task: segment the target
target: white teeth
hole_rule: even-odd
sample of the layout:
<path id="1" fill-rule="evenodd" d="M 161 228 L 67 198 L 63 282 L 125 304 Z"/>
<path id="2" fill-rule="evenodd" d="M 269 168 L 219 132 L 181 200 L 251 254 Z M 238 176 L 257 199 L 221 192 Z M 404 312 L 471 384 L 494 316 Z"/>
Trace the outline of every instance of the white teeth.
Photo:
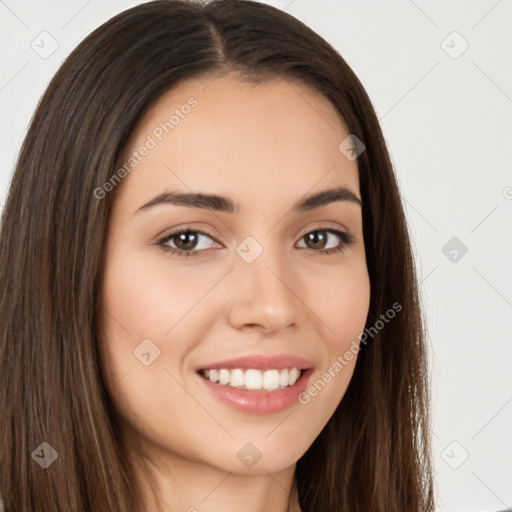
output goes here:
<path id="1" fill-rule="evenodd" d="M 262 385 L 263 381 L 262 372 L 254 369 L 250 369 L 245 371 L 245 385 L 246 389 L 251 390 L 258 390 L 262 389 Z"/>
<path id="2" fill-rule="evenodd" d="M 270 391 L 278 389 L 280 384 L 280 375 L 278 370 L 267 370 L 263 375 L 263 388 Z"/>
<path id="3" fill-rule="evenodd" d="M 289 379 L 288 381 L 289 385 L 293 385 L 297 380 L 300 374 L 300 371 L 296 368 L 292 368 L 290 371 L 289 375 Z"/>
<path id="4" fill-rule="evenodd" d="M 294 368 L 281 370 L 273 369 L 262 371 L 255 369 L 249 369 L 245 370 L 239 369 L 212 369 L 203 371 L 203 376 L 213 382 L 217 382 L 221 385 L 226 385 L 242 389 L 253 390 L 261 390 L 272 391 L 284 388 L 293 385 L 297 381 L 301 374 L 301 370 Z"/>
<path id="5" fill-rule="evenodd" d="M 240 369 L 234 369 L 236 370 L 232 370 L 231 374 L 230 385 L 234 387 L 238 386 L 243 387 L 245 382 L 244 376 L 244 372 Z"/>
<path id="6" fill-rule="evenodd" d="M 229 370 L 225 369 L 220 369 L 219 372 L 219 384 L 224 385 L 228 384 L 230 381 L 231 376 L 231 372 Z"/>

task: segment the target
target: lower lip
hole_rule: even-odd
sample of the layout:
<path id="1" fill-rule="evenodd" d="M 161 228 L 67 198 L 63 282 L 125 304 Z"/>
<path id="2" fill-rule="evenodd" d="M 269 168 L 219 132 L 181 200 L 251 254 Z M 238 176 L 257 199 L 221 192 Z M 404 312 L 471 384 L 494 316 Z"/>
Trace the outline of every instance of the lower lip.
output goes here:
<path id="1" fill-rule="evenodd" d="M 218 399 L 239 411 L 255 414 L 270 414 L 279 412 L 289 408 L 298 402 L 298 397 L 306 388 L 313 369 L 311 368 L 305 370 L 301 370 L 301 375 L 294 385 L 285 388 L 281 390 L 272 391 L 258 390 L 246 390 L 228 386 L 221 385 L 213 382 L 197 373 L 197 375 L 202 382 L 211 393 Z"/>

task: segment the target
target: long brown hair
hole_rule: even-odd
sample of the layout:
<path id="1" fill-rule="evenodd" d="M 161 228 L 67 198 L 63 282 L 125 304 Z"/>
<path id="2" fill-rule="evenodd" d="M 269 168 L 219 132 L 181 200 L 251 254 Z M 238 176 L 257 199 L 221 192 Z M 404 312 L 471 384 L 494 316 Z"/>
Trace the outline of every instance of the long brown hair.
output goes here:
<path id="1" fill-rule="evenodd" d="M 94 31 L 67 58 L 45 92 L 34 115 L 18 159 L 2 218 L 0 249 L 0 382 L 0 489 L 8 512 L 50 510 L 56 512 L 130 512 L 143 507 L 118 432 L 118 420 L 103 382 L 99 361 L 97 320 L 107 224 L 113 193 L 99 201 L 93 193 L 115 175 L 117 157 L 142 114 L 165 92 L 183 80 L 233 73 L 245 80 L 259 81 L 278 77 L 307 84 L 330 100 L 351 134 L 364 142 L 365 150 L 357 159 L 362 200 L 363 232 L 371 292 L 367 325 L 370 329 L 395 302 L 403 309 L 362 347 L 347 393 L 324 429 L 297 464 L 296 473 L 300 504 L 304 512 L 414 512 L 434 510 L 426 333 L 408 230 L 396 180 L 376 114 L 362 85 L 340 54 L 316 33 L 290 15 L 271 6 L 247 0 L 214 0 L 208 3 L 166 0 L 146 3 L 122 12 Z M 43 470 L 36 457 L 48 449 L 46 442 L 58 453 L 56 462 Z"/>

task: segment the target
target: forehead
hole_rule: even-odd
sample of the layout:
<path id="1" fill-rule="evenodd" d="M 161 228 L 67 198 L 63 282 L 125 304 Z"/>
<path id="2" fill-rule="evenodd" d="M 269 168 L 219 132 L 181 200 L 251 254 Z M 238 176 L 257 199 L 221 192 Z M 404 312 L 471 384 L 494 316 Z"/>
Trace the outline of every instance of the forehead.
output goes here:
<path id="1" fill-rule="evenodd" d="M 166 190 L 183 190 L 206 191 L 250 200 L 258 192 L 270 201 L 274 198 L 279 201 L 285 193 L 293 200 L 316 186 L 323 189 L 331 185 L 344 185 L 359 194 L 357 163 L 349 160 L 340 152 L 338 145 L 349 135 L 339 114 L 327 98 L 303 84 L 285 79 L 275 79 L 256 84 L 240 81 L 230 75 L 213 78 L 188 80 L 168 91 L 148 110 L 133 131 L 119 158 L 119 166 L 132 161 L 131 172 L 122 181 L 116 194 L 133 199 Z M 151 147 L 144 157 L 134 161 L 132 155 L 144 146 Z"/>

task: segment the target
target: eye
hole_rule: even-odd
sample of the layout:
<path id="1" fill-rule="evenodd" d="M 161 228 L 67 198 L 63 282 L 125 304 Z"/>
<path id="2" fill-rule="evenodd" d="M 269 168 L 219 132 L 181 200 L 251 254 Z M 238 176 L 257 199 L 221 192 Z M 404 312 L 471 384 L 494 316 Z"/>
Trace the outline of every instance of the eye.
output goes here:
<path id="1" fill-rule="evenodd" d="M 158 241 L 158 245 L 164 250 L 172 255 L 176 255 L 182 257 L 197 256 L 204 250 L 210 248 L 207 243 L 201 243 L 201 239 L 208 238 L 221 247 L 213 238 L 210 234 L 202 230 L 189 226 L 172 232 Z M 313 254 L 332 255 L 343 252 L 345 248 L 354 242 L 354 238 L 350 233 L 338 229 L 336 225 L 332 225 L 318 227 L 303 234 L 300 238 L 306 240 L 306 248 Z M 333 241 L 335 246 L 325 249 L 326 245 L 332 244 Z"/>
<path id="2" fill-rule="evenodd" d="M 335 225 L 331 225 L 327 226 L 321 226 L 313 229 L 302 235 L 301 240 L 305 238 L 306 247 L 311 250 L 314 255 L 332 255 L 343 252 L 345 248 L 354 243 L 354 238 L 350 233 L 341 230 Z M 336 238 L 339 241 L 332 247 L 326 249 L 325 246 L 330 244 L 328 242 L 336 242 Z"/>
<path id="3" fill-rule="evenodd" d="M 171 233 L 163 238 L 157 243 L 165 250 L 169 252 L 173 255 L 177 255 L 183 257 L 196 256 L 199 251 L 190 249 L 206 249 L 209 247 L 198 247 L 198 242 L 204 237 L 212 239 L 212 237 L 206 232 L 202 230 L 190 227 L 186 227 Z M 175 246 L 177 243 L 178 247 L 169 246 L 168 244 L 174 241 L 176 239 Z"/>

